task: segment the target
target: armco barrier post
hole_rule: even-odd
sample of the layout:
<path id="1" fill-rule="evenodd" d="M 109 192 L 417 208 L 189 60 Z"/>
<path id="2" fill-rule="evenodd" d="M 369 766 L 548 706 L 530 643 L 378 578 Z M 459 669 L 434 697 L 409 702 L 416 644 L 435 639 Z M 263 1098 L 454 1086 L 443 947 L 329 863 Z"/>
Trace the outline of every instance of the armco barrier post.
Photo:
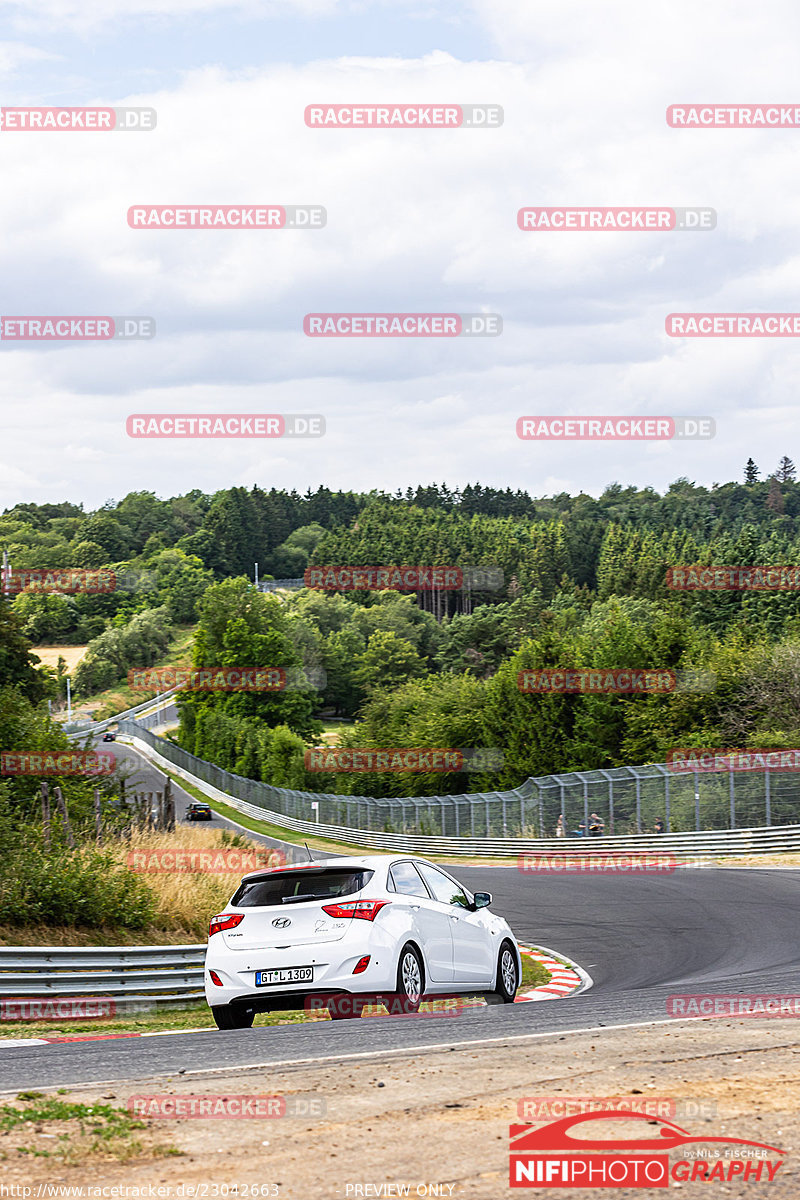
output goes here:
<path id="1" fill-rule="evenodd" d="M 50 811 L 49 784 L 45 779 L 41 784 L 42 819 L 43 825 L 43 847 L 45 853 L 49 853 L 51 848 Z"/>

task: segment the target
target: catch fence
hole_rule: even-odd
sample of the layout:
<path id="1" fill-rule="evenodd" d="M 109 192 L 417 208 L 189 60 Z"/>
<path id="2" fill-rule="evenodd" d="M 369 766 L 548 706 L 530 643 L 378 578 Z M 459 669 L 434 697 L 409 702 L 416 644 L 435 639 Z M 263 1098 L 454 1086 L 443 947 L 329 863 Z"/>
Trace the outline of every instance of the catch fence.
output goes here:
<path id="1" fill-rule="evenodd" d="M 469 839 L 512 838 L 553 838 L 560 816 L 568 839 L 586 836 L 614 837 L 766 828 L 793 825 L 800 821 L 800 772 L 775 769 L 758 770 L 678 771 L 662 763 L 531 777 L 515 789 L 479 793 L 405 797 L 376 797 L 299 791 L 245 778 L 197 757 L 132 720 L 120 720 L 119 732 L 140 739 L 170 762 L 213 787 L 255 807 L 295 820 L 377 833 Z"/>

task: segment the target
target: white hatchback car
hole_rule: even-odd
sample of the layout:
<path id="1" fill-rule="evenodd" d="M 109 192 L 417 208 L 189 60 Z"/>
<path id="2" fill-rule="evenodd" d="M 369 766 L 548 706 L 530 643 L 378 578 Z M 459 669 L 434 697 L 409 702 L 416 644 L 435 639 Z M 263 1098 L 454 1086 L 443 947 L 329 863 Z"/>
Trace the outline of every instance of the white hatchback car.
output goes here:
<path id="1" fill-rule="evenodd" d="M 326 1007 L 333 1019 L 360 1016 L 365 1003 L 380 1000 L 391 1005 L 390 1011 L 416 1012 L 423 996 L 493 994 L 508 1003 L 513 1002 L 522 975 L 518 944 L 506 920 L 489 912 L 490 893 L 470 893 L 443 869 L 415 856 L 380 856 L 329 859 L 258 871 L 245 875 L 225 911 L 211 919 L 205 966 L 205 994 L 219 1029 L 251 1027 L 256 1012 Z"/>

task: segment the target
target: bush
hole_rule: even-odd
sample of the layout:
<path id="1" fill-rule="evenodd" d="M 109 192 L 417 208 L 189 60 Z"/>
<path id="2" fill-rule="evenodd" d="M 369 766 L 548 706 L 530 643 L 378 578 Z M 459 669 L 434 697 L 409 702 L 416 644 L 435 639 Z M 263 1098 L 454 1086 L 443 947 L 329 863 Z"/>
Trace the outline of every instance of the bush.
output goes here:
<path id="1" fill-rule="evenodd" d="M 111 926 L 127 929 L 146 928 L 153 919 L 155 908 L 153 895 L 143 880 L 116 863 L 111 853 L 87 847 L 72 851 L 58 850 L 48 855 L 43 853 L 38 838 L 22 838 L 0 862 L 0 924 L 27 925 L 42 924 L 91 928 Z"/>
<path id="2" fill-rule="evenodd" d="M 148 609 L 134 616 L 126 624 L 123 614 L 114 619 L 123 623 L 107 629 L 89 643 L 86 656 L 81 660 L 74 674 L 75 693 L 85 696 L 104 690 L 123 678 L 128 669 L 151 667 L 166 650 L 170 639 L 170 618 L 166 607 Z"/>

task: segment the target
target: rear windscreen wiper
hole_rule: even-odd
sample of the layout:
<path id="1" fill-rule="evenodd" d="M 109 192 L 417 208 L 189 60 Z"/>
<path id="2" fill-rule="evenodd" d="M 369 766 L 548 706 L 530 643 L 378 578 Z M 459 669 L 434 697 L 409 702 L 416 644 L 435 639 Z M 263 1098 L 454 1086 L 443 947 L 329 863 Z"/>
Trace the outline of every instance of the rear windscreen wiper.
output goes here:
<path id="1" fill-rule="evenodd" d="M 282 897 L 282 903 L 287 904 L 325 899 L 329 898 L 322 895 L 308 894 L 310 895 L 303 895 L 287 897 Z"/>

